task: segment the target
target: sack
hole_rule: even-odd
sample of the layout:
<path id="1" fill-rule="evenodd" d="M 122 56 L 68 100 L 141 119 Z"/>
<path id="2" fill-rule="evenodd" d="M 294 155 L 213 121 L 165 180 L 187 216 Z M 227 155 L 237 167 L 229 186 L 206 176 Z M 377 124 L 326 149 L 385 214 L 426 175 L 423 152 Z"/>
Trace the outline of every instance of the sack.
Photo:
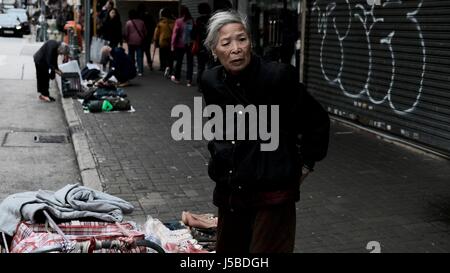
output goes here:
<path id="1" fill-rule="evenodd" d="M 85 243 L 90 247 L 87 252 L 114 253 L 120 252 L 131 253 L 136 253 L 147 252 L 146 246 L 138 246 L 133 242 L 145 239 L 145 234 L 139 231 L 129 222 L 116 223 L 98 222 L 88 222 L 72 221 L 63 223 L 56 225 L 70 242 Z M 11 253 L 29 253 L 44 247 L 58 246 L 64 244 L 65 238 L 53 229 L 44 224 L 32 224 L 29 222 L 21 222 L 19 225 L 11 243 Z M 93 243 L 97 244 L 103 241 L 110 241 L 114 240 L 119 244 L 119 248 L 114 248 L 94 250 L 92 246 Z"/>
<path id="2" fill-rule="evenodd" d="M 114 111 L 127 111 L 131 110 L 131 104 L 129 99 L 118 97 L 108 97 L 104 99 L 107 100 L 111 103 L 111 104 L 113 108 L 111 109 Z"/>
<path id="3" fill-rule="evenodd" d="M 90 113 L 95 113 L 102 112 L 103 105 L 103 101 L 101 100 L 90 100 L 87 105 L 87 109 L 88 109 Z"/>

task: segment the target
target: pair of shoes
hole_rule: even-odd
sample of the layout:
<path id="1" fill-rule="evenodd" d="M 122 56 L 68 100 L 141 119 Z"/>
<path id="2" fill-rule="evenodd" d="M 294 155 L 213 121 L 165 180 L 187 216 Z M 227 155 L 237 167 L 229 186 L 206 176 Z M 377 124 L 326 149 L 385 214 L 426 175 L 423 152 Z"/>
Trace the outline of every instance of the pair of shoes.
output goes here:
<path id="1" fill-rule="evenodd" d="M 129 81 L 125 81 L 127 82 L 119 83 L 118 82 L 118 87 L 125 87 L 130 85 Z"/>
<path id="2" fill-rule="evenodd" d="M 187 87 L 191 87 L 192 85 L 191 81 L 188 81 L 186 85 Z"/>
<path id="3" fill-rule="evenodd" d="M 48 102 L 52 102 L 56 100 L 52 97 L 50 96 L 39 95 L 39 96 L 38 98 L 43 101 Z"/>
<path id="4" fill-rule="evenodd" d="M 181 83 L 180 82 L 179 79 L 178 81 L 174 75 L 171 76 L 171 81 L 177 84 Z"/>
<path id="5" fill-rule="evenodd" d="M 182 222 L 189 227 L 204 228 L 204 229 L 213 228 L 217 227 L 218 219 L 219 218 L 215 217 L 211 214 L 195 214 L 188 211 L 183 211 L 182 214 Z"/>
<path id="6" fill-rule="evenodd" d="M 140 77 L 144 75 L 141 73 L 136 74 Z"/>

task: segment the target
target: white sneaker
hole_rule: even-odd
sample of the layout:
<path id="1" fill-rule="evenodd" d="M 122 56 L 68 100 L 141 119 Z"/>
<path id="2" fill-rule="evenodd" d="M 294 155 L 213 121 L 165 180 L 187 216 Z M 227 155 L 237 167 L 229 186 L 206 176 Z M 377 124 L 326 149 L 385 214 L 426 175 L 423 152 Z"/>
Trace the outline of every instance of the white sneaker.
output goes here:
<path id="1" fill-rule="evenodd" d="M 169 78 L 170 76 L 170 70 L 168 66 L 165 70 L 164 75 L 165 78 Z"/>

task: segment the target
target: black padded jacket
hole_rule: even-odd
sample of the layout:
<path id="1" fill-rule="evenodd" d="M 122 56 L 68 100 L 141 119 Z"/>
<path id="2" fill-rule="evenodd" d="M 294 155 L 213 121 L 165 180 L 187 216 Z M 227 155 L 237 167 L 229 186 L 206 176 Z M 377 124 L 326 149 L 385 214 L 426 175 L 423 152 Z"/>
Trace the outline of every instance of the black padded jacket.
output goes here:
<path id="1" fill-rule="evenodd" d="M 218 66 L 206 71 L 203 75 L 201 82 L 201 87 L 206 105 L 219 105 L 225 114 L 225 105 L 255 105 L 257 108 L 262 105 L 279 105 L 279 144 L 277 149 L 273 151 L 261 151 L 262 140 L 213 140 L 208 143 L 208 147 L 211 157 L 208 167 L 209 176 L 216 182 L 214 201 L 215 205 L 220 205 L 218 200 L 226 200 L 226 196 L 248 192 L 272 192 L 282 190 L 291 190 L 298 191 L 298 184 L 303 164 L 312 169 L 316 161 L 322 160 L 326 156 L 328 148 L 330 120 L 327 113 L 322 107 L 306 90 L 304 85 L 298 81 L 298 72 L 292 66 L 275 62 L 267 62 L 256 55 L 252 55 L 250 64 L 237 76 L 233 76 L 225 71 L 224 66 Z M 269 129 L 271 119 L 268 117 Z M 246 122 L 247 130 L 250 123 Z"/>

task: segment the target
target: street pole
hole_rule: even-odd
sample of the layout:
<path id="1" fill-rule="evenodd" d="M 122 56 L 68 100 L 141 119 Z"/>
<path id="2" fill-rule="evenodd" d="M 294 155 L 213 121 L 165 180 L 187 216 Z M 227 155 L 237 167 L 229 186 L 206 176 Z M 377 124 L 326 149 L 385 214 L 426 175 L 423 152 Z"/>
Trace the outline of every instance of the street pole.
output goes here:
<path id="1" fill-rule="evenodd" d="M 91 22 L 91 14 L 90 12 L 91 8 L 90 1 L 92 0 L 85 0 L 85 11 L 84 15 L 85 15 L 84 21 L 85 19 L 84 27 L 85 55 L 85 64 L 89 63 L 90 59 L 90 34 L 91 26 L 90 28 Z"/>

